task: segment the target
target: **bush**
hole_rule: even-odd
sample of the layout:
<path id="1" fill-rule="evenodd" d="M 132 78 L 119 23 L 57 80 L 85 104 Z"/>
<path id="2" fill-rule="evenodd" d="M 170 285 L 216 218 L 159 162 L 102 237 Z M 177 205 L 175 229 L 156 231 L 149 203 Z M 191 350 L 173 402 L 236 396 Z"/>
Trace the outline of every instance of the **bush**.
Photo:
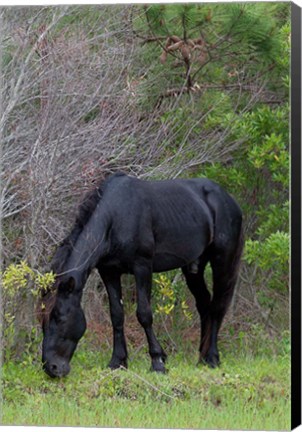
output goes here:
<path id="1" fill-rule="evenodd" d="M 16 355 L 20 355 L 25 351 L 30 351 L 33 345 L 36 347 L 39 332 L 36 325 L 36 318 L 34 314 L 34 304 L 41 294 L 51 286 L 55 280 L 55 276 L 53 272 L 42 274 L 37 271 L 32 269 L 24 260 L 19 263 L 10 265 L 1 273 L 2 283 L 3 315 L 3 349 L 4 359 L 8 360 Z"/>
<path id="2" fill-rule="evenodd" d="M 265 283 L 269 288 L 283 292 L 288 293 L 288 288 L 289 280 L 288 276 L 289 264 L 289 234 L 284 232 L 277 231 L 277 232 L 271 234 L 263 241 L 248 239 L 245 245 L 245 254 L 244 259 L 249 265 L 256 266 L 257 270 L 257 275 L 256 279 L 259 285 Z"/>

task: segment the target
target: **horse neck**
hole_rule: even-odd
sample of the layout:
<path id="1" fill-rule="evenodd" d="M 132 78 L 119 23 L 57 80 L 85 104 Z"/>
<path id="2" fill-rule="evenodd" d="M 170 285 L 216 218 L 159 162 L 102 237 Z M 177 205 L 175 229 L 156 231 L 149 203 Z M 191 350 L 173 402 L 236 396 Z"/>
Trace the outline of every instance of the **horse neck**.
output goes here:
<path id="1" fill-rule="evenodd" d="M 91 269 L 95 267 L 101 256 L 105 253 L 106 247 L 106 241 L 107 225 L 104 218 L 100 217 L 101 215 L 94 214 L 88 223 L 84 226 L 73 247 L 65 266 L 67 272 L 75 272 L 83 278 L 87 279 Z"/>

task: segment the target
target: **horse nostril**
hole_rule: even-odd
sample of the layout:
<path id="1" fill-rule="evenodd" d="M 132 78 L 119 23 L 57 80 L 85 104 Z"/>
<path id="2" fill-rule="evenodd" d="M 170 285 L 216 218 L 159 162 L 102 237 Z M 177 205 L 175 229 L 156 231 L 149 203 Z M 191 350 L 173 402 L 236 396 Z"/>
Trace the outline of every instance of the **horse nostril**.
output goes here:
<path id="1" fill-rule="evenodd" d="M 49 366 L 49 370 L 52 375 L 57 377 L 61 377 L 65 376 L 69 373 L 70 369 L 70 367 L 68 363 L 64 361 L 65 362 L 59 363 L 51 363 Z"/>
<path id="2" fill-rule="evenodd" d="M 54 372 L 57 371 L 58 368 L 56 364 L 51 364 L 50 366 L 50 370 Z"/>
<path id="3" fill-rule="evenodd" d="M 68 362 L 64 359 L 59 358 L 57 359 L 52 359 L 52 360 L 47 362 L 47 361 L 43 363 L 43 368 L 46 373 L 52 378 L 59 377 L 63 377 L 69 374 L 70 370 L 70 366 Z"/>

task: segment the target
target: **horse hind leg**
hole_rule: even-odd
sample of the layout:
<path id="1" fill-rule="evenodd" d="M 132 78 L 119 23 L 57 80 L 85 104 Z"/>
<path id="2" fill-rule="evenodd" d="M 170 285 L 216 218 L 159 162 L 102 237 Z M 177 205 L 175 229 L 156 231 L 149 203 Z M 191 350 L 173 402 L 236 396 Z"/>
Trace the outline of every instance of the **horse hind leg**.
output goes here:
<path id="1" fill-rule="evenodd" d="M 198 264 L 194 262 L 198 267 L 192 269 L 192 263 L 188 266 L 182 268 L 183 273 L 185 277 L 187 285 L 189 289 L 194 296 L 195 300 L 196 307 L 200 317 L 200 344 L 199 348 L 200 356 L 207 339 L 207 335 L 209 335 L 210 325 L 210 316 L 209 314 L 210 310 L 211 296 L 206 284 L 204 277 L 204 272 L 208 259 L 205 255 L 198 260 Z"/>
<path id="2" fill-rule="evenodd" d="M 213 259 L 212 263 L 213 277 L 213 297 L 210 306 L 209 321 L 207 329 L 203 339 L 200 354 L 200 361 L 207 364 L 213 368 L 217 367 L 220 363 L 220 361 L 217 343 L 219 330 L 233 295 L 235 285 L 234 281 L 229 279 L 226 268 L 221 268 Z"/>
<path id="3" fill-rule="evenodd" d="M 205 363 L 214 368 L 220 364 L 219 354 L 217 345 L 218 333 L 225 315 L 232 299 L 237 279 L 240 258 L 241 256 L 243 241 L 241 237 L 240 239 L 237 248 L 233 253 L 219 249 L 212 251 L 210 261 L 212 269 L 213 279 L 213 295 L 210 306 L 208 326 L 202 342 L 200 353 L 200 362 Z"/>

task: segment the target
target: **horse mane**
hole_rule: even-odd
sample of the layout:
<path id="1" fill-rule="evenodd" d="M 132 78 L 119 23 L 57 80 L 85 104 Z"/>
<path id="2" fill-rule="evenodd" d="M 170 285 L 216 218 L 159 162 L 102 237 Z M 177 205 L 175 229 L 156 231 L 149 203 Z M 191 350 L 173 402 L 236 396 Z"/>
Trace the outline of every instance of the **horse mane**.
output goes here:
<path id="1" fill-rule="evenodd" d="M 63 272 L 64 266 L 70 255 L 77 240 L 83 229 L 90 219 L 90 218 L 97 206 L 103 195 L 103 181 L 100 184 L 86 194 L 82 202 L 79 207 L 75 222 L 72 230 L 68 236 L 63 240 L 56 251 L 51 263 L 51 267 L 52 271 L 58 275 Z"/>
<path id="2" fill-rule="evenodd" d="M 71 232 L 60 244 L 52 260 L 51 267 L 52 271 L 58 275 L 63 272 L 64 265 L 69 257 L 78 238 L 86 224 L 87 224 L 101 199 L 102 199 L 105 187 L 113 178 L 126 175 L 122 172 L 118 172 L 113 175 L 107 176 L 103 179 L 91 190 L 86 194 L 78 209 L 78 212 L 74 226 Z"/>
<path id="3" fill-rule="evenodd" d="M 79 207 L 75 222 L 72 230 L 68 236 L 63 240 L 57 249 L 51 263 L 51 270 L 58 276 L 60 276 L 77 240 L 83 229 L 90 219 L 98 204 L 102 198 L 106 184 L 114 177 L 125 175 L 124 173 L 119 173 L 119 172 L 111 176 L 107 177 L 98 182 L 98 184 L 92 189 L 86 193 L 82 202 Z M 54 283 L 54 286 L 44 291 L 38 303 L 37 310 L 38 320 L 42 323 L 48 322 L 50 314 L 55 304 L 57 292 L 58 280 Z"/>
<path id="4" fill-rule="evenodd" d="M 84 227 L 88 222 L 102 197 L 103 193 L 103 181 L 87 193 L 79 207 L 74 226 L 70 233 L 61 243 L 57 249 L 51 263 L 51 269 L 58 277 L 63 271 L 64 265 L 68 259 L 77 240 Z M 58 281 L 56 281 L 54 285 L 43 292 L 37 306 L 37 313 L 38 321 L 42 324 L 47 323 L 49 320 L 50 314 L 55 304 L 57 292 Z"/>

